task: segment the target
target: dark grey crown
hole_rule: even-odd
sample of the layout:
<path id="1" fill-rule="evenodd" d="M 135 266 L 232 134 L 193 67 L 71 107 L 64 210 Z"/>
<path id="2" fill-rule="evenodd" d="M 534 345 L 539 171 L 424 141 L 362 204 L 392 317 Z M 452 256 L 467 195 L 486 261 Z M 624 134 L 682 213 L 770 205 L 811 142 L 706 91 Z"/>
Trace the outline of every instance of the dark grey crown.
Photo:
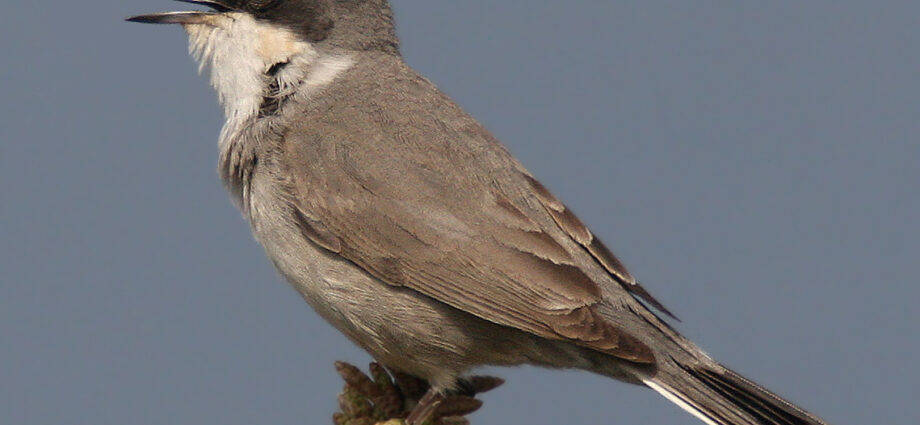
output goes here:
<path id="1" fill-rule="evenodd" d="M 290 28 L 307 41 L 355 50 L 377 50 L 397 54 L 399 45 L 389 0 L 216 0 L 212 2 L 231 10 L 243 11 L 251 14 L 257 18 Z"/>

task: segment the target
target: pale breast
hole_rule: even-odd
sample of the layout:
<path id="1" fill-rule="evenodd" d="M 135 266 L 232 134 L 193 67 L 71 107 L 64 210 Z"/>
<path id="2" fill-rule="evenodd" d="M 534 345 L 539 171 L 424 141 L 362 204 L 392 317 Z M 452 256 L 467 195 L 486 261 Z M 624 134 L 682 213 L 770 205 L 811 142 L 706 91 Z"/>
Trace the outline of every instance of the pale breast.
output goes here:
<path id="1" fill-rule="evenodd" d="M 263 246 L 269 258 L 286 279 L 323 318 L 384 364 L 430 380 L 436 385 L 450 387 L 458 376 L 473 366 L 484 364 L 513 365 L 536 361 L 531 356 L 539 352 L 534 337 L 517 330 L 500 326 L 465 313 L 405 288 L 396 288 L 375 278 L 351 262 L 315 244 L 302 234 L 294 220 L 294 212 L 285 199 L 277 193 L 278 185 L 270 173 L 257 171 L 253 175 L 250 197 L 250 220 L 255 237 Z"/>

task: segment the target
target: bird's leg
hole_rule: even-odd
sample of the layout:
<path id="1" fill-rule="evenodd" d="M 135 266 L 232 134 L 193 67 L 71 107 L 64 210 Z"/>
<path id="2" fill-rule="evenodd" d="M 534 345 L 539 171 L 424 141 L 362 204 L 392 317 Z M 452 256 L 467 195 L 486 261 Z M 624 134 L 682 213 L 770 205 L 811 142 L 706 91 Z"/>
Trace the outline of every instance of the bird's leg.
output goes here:
<path id="1" fill-rule="evenodd" d="M 406 425 L 421 425 L 432 416 L 438 407 L 445 399 L 442 393 L 432 388 L 429 388 L 423 397 L 419 401 L 415 408 L 410 413 L 405 421 Z"/>

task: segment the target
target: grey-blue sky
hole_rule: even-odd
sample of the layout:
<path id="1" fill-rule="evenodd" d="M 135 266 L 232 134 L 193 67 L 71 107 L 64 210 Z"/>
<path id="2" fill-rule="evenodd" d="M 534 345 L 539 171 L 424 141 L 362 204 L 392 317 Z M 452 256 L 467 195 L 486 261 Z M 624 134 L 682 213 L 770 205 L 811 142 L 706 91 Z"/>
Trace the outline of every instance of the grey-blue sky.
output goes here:
<path id="1" fill-rule="evenodd" d="M 497 134 L 535 174 L 577 211 L 657 297 L 684 319 L 679 328 L 722 361 L 838 424 L 914 423 L 920 416 L 914 397 L 920 377 L 914 355 L 920 348 L 916 257 L 920 251 L 920 140 L 920 6 L 917 2 L 783 1 L 752 3 L 699 2 L 543 1 L 518 2 L 397 0 L 395 4 L 406 58 Z M 147 27 L 120 22 L 125 15 L 183 7 L 168 1 L 126 0 L 87 2 L 3 2 L 0 6 L 0 183 L 0 424 L 327 424 L 339 383 L 331 367 L 336 358 L 364 364 L 368 358 L 322 321 L 275 274 L 215 177 L 216 138 L 222 119 L 214 97 L 185 52 L 185 37 L 177 28 Z M 497 369 L 510 383 L 488 396 L 476 423 L 556 423 L 693 424 L 695 420 L 648 391 L 581 373 L 522 369 Z"/>

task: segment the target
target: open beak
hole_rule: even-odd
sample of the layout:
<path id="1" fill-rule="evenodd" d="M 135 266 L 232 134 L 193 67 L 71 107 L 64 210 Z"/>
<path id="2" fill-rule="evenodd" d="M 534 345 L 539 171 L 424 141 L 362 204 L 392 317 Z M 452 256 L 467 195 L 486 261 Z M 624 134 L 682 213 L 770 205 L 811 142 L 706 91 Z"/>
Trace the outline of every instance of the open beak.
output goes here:
<path id="1" fill-rule="evenodd" d="M 227 0 L 175 0 L 182 2 L 205 6 L 211 8 L 211 11 L 186 11 L 155 13 L 135 16 L 127 18 L 126 21 L 133 22 L 155 24 L 202 24 L 206 23 L 209 17 L 221 13 L 229 12 L 235 10 L 229 5 Z"/>

